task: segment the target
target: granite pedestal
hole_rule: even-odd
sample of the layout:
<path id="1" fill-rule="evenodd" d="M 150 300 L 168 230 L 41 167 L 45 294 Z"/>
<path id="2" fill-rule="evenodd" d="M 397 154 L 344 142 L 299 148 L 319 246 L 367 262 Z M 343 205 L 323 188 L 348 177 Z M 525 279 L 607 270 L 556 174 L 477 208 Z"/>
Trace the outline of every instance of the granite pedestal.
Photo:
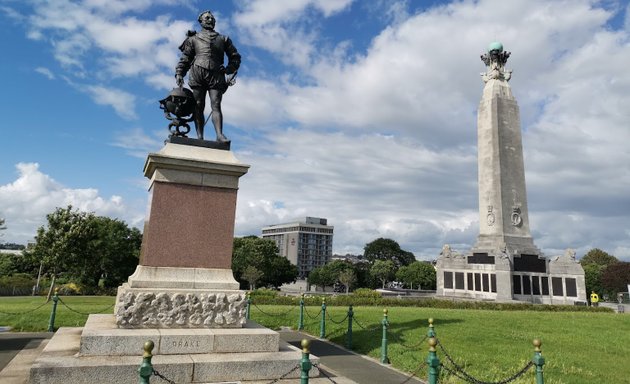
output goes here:
<path id="1" fill-rule="evenodd" d="M 301 358 L 301 351 L 280 342 L 278 333 L 246 320 L 246 296 L 233 276 L 231 263 L 238 179 L 247 172 L 249 166 L 239 162 L 231 151 L 198 146 L 196 141 L 168 143 L 159 152 L 149 154 L 143 173 L 151 180 L 151 202 L 149 218 L 145 226 L 140 261 L 136 270 L 123 285 L 119 287 L 113 315 L 90 315 L 84 328 L 60 328 L 31 368 L 30 382 L 51 384 L 100 383 L 138 383 L 137 370 L 141 362 L 144 342 L 151 339 L 155 345 L 153 363 L 157 371 L 176 383 L 242 382 L 276 379 L 292 371 L 287 377 L 299 377 L 297 366 Z M 310 375 L 317 376 L 319 370 L 313 369 Z"/>

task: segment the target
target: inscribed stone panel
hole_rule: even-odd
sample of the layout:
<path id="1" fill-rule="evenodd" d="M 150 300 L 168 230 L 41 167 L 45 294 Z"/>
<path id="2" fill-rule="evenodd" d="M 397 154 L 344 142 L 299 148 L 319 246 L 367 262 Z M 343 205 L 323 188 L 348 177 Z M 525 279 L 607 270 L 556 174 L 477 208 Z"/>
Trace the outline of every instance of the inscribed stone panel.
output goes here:
<path id="1" fill-rule="evenodd" d="M 464 282 L 464 273 L 462 272 L 456 272 L 455 275 L 455 289 L 465 289 Z"/>
<path id="2" fill-rule="evenodd" d="M 444 288 L 447 289 L 452 289 L 453 287 L 453 274 L 454 273 L 445 271 L 444 274 Z"/>
<path id="3" fill-rule="evenodd" d="M 570 297 L 577 297 L 577 292 L 576 279 L 574 278 L 565 278 L 566 290 L 566 295 Z"/>
<path id="4" fill-rule="evenodd" d="M 496 274 L 490 274 L 491 290 L 491 292 L 495 293 L 497 292 L 496 281 Z"/>
<path id="5" fill-rule="evenodd" d="M 485 292 L 489 292 L 489 281 L 488 274 L 484 273 L 483 275 L 482 273 L 482 277 L 483 291 Z"/>
<path id="6" fill-rule="evenodd" d="M 548 277 L 544 276 L 542 278 L 541 276 L 542 284 L 542 294 L 545 295 L 549 295 L 549 284 Z"/>
<path id="7" fill-rule="evenodd" d="M 467 273 L 467 290 L 471 291 L 474 290 L 473 277 L 473 273 Z"/>
<path id="8" fill-rule="evenodd" d="M 521 276 L 519 275 L 513 275 L 513 288 L 514 294 L 520 294 L 522 293 L 521 282 Z"/>
<path id="9" fill-rule="evenodd" d="M 481 277 L 480 273 L 475 273 L 475 291 L 481 291 Z"/>
<path id="10" fill-rule="evenodd" d="M 563 287 L 562 278 L 560 277 L 552 277 L 552 284 L 553 296 L 563 296 Z"/>
<path id="11" fill-rule="evenodd" d="M 523 282 L 523 294 L 526 295 L 530 295 L 531 293 L 531 285 L 530 276 L 526 275 L 524 275 L 522 276 Z"/>
<path id="12" fill-rule="evenodd" d="M 532 293 L 535 295 L 540 295 L 540 280 L 539 276 L 532 276 Z"/>

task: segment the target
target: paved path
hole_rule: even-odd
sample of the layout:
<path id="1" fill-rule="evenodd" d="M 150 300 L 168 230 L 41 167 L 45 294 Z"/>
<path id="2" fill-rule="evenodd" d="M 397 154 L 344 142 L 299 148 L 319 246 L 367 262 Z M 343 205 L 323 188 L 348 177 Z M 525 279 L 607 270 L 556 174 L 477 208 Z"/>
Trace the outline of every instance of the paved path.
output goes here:
<path id="1" fill-rule="evenodd" d="M 320 363 L 331 370 L 333 375 L 339 375 L 347 378 L 360 384 L 399 384 L 403 383 L 414 384 L 422 384 L 424 382 L 393 369 L 389 366 L 385 366 L 370 358 L 354 353 L 327 341 L 317 339 L 307 334 L 294 331 L 282 330 L 280 334 L 281 339 L 299 348 L 301 340 L 306 338 L 311 340 L 310 352 L 320 358 Z"/>
<path id="2" fill-rule="evenodd" d="M 0 372 L 21 350 L 37 348 L 43 339 L 47 339 L 52 337 L 52 333 L 36 333 L 24 332 L 18 333 L 2 332 L 0 335 Z"/>

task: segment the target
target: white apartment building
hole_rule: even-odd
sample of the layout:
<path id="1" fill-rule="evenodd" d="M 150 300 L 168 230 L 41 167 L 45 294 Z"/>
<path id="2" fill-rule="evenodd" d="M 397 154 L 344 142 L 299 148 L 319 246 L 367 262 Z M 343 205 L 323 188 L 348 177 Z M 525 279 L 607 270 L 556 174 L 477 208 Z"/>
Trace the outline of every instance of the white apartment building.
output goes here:
<path id="1" fill-rule="evenodd" d="M 334 227 L 327 225 L 327 219 L 323 218 L 307 217 L 302 220 L 297 220 L 292 222 L 267 226 L 262 228 L 262 238 L 275 241 L 278 247 L 280 255 L 287 258 L 290 262 L 298 267 L 299 275 L 300 278 L 306 278 L 312 269 L 324 265 L 332 259 L 333 233 Z"/>

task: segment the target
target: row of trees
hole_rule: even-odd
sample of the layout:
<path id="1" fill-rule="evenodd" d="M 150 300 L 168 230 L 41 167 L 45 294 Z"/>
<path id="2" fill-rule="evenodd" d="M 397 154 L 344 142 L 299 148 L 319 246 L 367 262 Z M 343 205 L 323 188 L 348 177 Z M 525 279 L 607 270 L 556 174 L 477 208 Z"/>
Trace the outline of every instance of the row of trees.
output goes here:
<path id="1" fill-rule="evenodd" d="M 412 253 L 401 249 L 398 243 L 390 239 L 380 238 L 367 244 L 364 249 L 364 262 L 352 263 L 348 261 L 336 260 L 312 270 L 308 277 L 308 283 L 326 288 L 341 283 L 345 288 L 346 292 L 353 288 L 362 287 L 375 288 L 379 286 L 384 287 L 389 282 L 395 280 L 403 283 L 411 288 L 435 289 L 436 278 L 433 266 L 428 263 L 416 261 Z M 298 275 L 298 269 L 285 258 L 278 255 L 278 250 L 275 242 L 253 236 L 248 236 L 241 238 L 235 238 L 233 251 L 232 268 L 236 279 L 241 283 L 241 287 L 247 289 L 254 289 L 258 287 L 272 287 L 277 288 L 286 283 L 294 282 Z"/>
<path id="2" fill-rule="evenodd" d="M 410 288 L 434 290 L 436 282 L 436 273 L 434 267 L 429 263 L 417 261 L 412 253 L 401 249 L 398 243 L 391 239 L 379 238 L 365 245 L 364 250 L 364 258 L 367 262 L 353 263 L 337 260 L 311 271 L 308 278 L 309 283 L 324 287 L 340 283 L 345 286 L 346 292 L 352 287 L 362 287 L 375 288 L 379 286 L 385 288 L 387 283 L 395 280 L 403 283 Z"/>
<path id="3" fill-rule="evenodd" d="M 595 292 L 601 295 L 608 295 L 612 298 L 617 292 L 627 292 L 630 281 L 630 263 L 620 261 L 614 256 L 598 248 L 594 248 L 587 253 L 580 261 L 585 273 L 585 278 L 587 293 Z"/>

